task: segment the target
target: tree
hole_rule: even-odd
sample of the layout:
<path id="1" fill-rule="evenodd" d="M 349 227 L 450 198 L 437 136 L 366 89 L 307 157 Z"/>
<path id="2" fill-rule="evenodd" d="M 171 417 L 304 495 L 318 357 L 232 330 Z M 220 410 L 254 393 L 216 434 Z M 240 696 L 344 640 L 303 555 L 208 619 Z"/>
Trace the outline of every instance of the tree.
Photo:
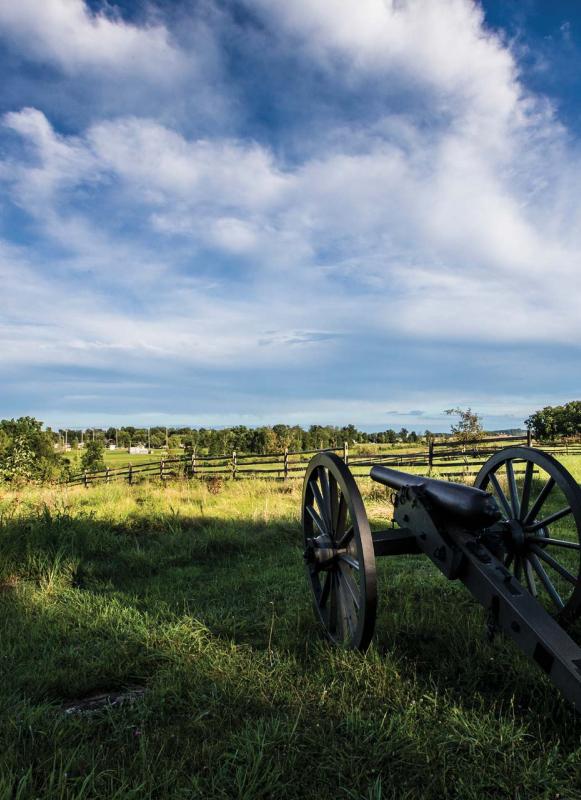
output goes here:
<path id="1" fill-rule="evenodd" d="M 0 474 L 5 480 L 26 479 L 42 480 L 58 478 L 66 467 L 67 462 L 55 450 L 55 438 L 53 432 L 49 429 L 42 431 L 42 422 L 30 417 L 22 417 L 17 419 L 5 420 L 0 420 Z"/>
<path id="2" fill-rule="evenodd" d="M 104 449 L 102 441 L 95 439 L 97 440 L 87 442 L 81 460 L 81 470 L 88 472 L 95 472 L 105 469 L 104 456 Z"/>
<path id="3" fill-rule="evenodd" d="M 544 440 L 564 436 L 581 436 L 581 401 L 572 401 L 560 406 L 548 406 L 536 412 L 526 419 L 525 423 L 531 430 L 535 439 Z"/>
<path id="4" fill-rule="evenodd" d="M 30 443 L 25 436 L 21 435 L 15 437 L 6 453 L 1 466 L 0 473 L 4 480 L 13 481 L 26 481 L 33 478 L 35 470 L 35 455 L 30 445 Z"/>
<path id="5" fill-rule="evenodd" d="M 477 440 L 482 437 L 483 429 L 479 415 L 470 409 L 453 408 L 443 411 L 448 415 L 457 415 L 459 419 L 457 424 L 451 424 L 451 434 L 461 442 L 466 443 L 473 440 Z"/>
<path id="6" fill-rule="evenodd" d="M 358 438 L 358 432 L 356 427 L 352 423 L 342 427 L 341 430 L 341 435 L 343 438 L 343 440 L 352 443 L 356 443 Z"/>

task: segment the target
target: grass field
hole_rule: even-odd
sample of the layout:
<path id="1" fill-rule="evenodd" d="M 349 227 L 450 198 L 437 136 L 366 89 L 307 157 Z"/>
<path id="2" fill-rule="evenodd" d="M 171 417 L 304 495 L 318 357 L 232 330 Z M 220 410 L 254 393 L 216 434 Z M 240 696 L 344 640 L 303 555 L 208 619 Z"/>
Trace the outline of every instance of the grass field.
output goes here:
<path id="1" fill-rule="evenodd" d="M 495 798 L 569 800 L 581 798 L 581 723 L 544 676 L 501 637 L 490 643 L 484 637 L 484 613 L 460 584 L 447 582 L 425 558 L 405 556 L 379 560 L 380 608 L 375 641 L 367 655 L 334 650 L 321 640 L 311 607 L 302 564 L 299 522 L 300 484 L 227 482 L 216 495 L 203 483 L 112 485 L 89 488 L 40 488 L 0 493 L 0 798 L 366 798 L 370 800 L 417 798 Z M 390 504 L 383 488 L 365 481 L 361 484 L 373 523 L 382 526 Z M 131 701 L 77 712 L 83 698 L 132 690 Z M 579 462 L 569 458 L 568 467 L 581 473 Z"/>
<path id="2" fill-rule="evenodd" d="M 104 452 L 104 462 L 109 468 L 123 467 L 131 463 L 134 465 L 155 461 L 159 461 L 164 455 L 167 457 L 168 451 L 162 450 L 154 450 L 149 454 L 129 454 L 126 448 L 113 451 L 106 449 Z M 80 465 L 83 449 L 74 449 L 63 455 L 70 461 L 73 472 L 80 470 Z M 169 457 L 183 456 L 183 449 L 169 451 Z"/>
<path id="3" fill-rule="evenodd" d="M 134 469 L 132 473 L 132 482 L 154 477 L 159 473 L 161 459 L 166 462 L 165 469 L 175 476 L 183 475 L 185 465 L 191 462 L 182 448 L 168 451 L 154 450 L 150 454 L 136 455 L 120 449 L 115 451 L 105 450 L 103 456 L 105 466 L 111 470 L 110 479 L 127 480 L 127 467 L 131 464 Z M 349 444 L 349 462 L 351 470 L 359 477 L 367 475 L 369 470 L 369 461 L 378 455 L 404 459 L 404 468 L 424 475 L 429 451 L 425 442 L 391 444 Z M 261 455 L 237 452 L 237 477 L 254 478 L 264 472 L 263 477 L 275 477 L 280 480 L 284 475 L 285 458 L 283 453 Z M 473 464 L 475 456 L 482 462 L 486 456 L 477 457 L 469 451 L 464 455 L 459 449 L 455 456 L 448 455 L 442 460 L 437 452 L 434 459 L 435 466 L 431 474 L 436 477 L 441 475 L 448 477 L 463 472 L 467 476 L 477 474 Z M 197 452 L 197 474 L 231 474 L 233 460 L 232 453 L 212 457 L 211 461 L 205 461 L 206 451 Z M 290 453 L 287 462 L 289 470 L 288 477 L 302 480 L 305 467 L 313 451 L 305 453 Z M 74 480 L 82 477 L 81 460 L 83 450 L 73 450 L 65 454 Z M 405 455 L 419 454 L 420 467 L 414 468 L 405 463 Z M 105 480 L 104 469 L 96 473 L 95 481 Z M 180 464 L 172 463 L 172 459 L 180 460 Z M 500 446 L 497 438 L 494 446 Z M 140 470 L 141 465 L 145 467 L 145 471 Z M 338 451 L 343 454 L 342 446 Z"/>

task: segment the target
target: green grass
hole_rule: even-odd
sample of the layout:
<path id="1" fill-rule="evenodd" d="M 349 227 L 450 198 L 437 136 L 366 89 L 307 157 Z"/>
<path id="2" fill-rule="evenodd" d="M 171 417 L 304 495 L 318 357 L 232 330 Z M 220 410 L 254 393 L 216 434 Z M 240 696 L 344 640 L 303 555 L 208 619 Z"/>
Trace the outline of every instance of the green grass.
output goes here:
<path id="1" fill-rule="evenodd" d="M 183 449 L 178 448 L 168 451 L 156 449 L 149 454 L 138 455 L 128 453 L 127 449 L 111 450 L 104 450 L 103 459 L 106 466 L 113 469 L 126 467 L 130 464 L 137 466 L 146 463 L 158 462 L 163 458 L 185 458 L 185 453 Z M 420 442 L 414 442 L 389 444 L 361 444 L 351 445 L 349 449 L 349 458 L 353 460 L 380 455 L 404 456 L 410 453 L 418 453 L 427 454 L 427 444 Z M 264 458 L 255 454 L 238 453 L 238 468 L 240 476 L 246 468 L 258 472 L 266 470 L 279 469 L 278 477 L 282 477 L 284 468 L 284 459 L 281 451 L 273 462 L 272 456 Z M 198 471 L 209 471 L 229 469 L 231 464 L 231 452 L 221 461 L 212 464 L 199 459 L 197 466 Z M 462 470 L 465 458 L 459 456 L 440 468 L 435 468 L 433 472 L 434 476 Z M 82 449 L 74 449 L 64 455 L 70 463 L 72 475 L 78 475 L 81 471 Z M 302 473 L 293 473 L 292 468 L 300 464 L 304 467 L 310 456 L 289 455 L 288 463 L 291 470 L 291 477 L 302 479 Z M 367 466 L 352 466 L 354 473 L 359 476 L 367 475 L 369 470 Z M 425 466 L 415 468 L 405 466 L 413 472 L 424 473 Z M 197 452 L 203 458 L 206 452 Z M 149 472 L 146 477 L 151 477 L 154 472 Z M 467 456 L 468 460 L 473 460 L 471 456 Z M 136 474 L 133 479 L 139 479 Z"/>
<path id="2" fill-rule="evenodd" d="M 542 674 L 501 637 L 489 644 L 484 637 L 484 614 L 461 584 L 447 582 L 425 557 L 399 557 L 379 561 L 380 608 L 374 644 L 366 655 L 335 650 L 320 639 L 303 573 L 299 525 L 300 483 L 227 482 L 216 495 L 203 483 L 112 485 L 93 488 L 44 488 L 1 492 L 0 506 L 0 798 L 335 798 L 391 799 L 492 798 L 575 800 L 581 797 L 581 722 Z M 65 706 L 81 698 L 138 686 L 147 690 L 136 702 L 84 714 L 64 714 Z M 361 484 L 373 524 L 382 525 L 390 508 L 385 490 L 366 481 Z"/>
<path id="3" fill-rule="evenodd" d="M 113 451 L 106 449 L 103 454 L 105 465 L 111 468 L 123 467 L 129 464 L 136 465 L 160 460 L 164 455 L 171 458 L 184 455 L 183 449 L 173 450 L 169 450 L 169 457 L 166 450 L 154 450 L 149 454 L 129 454 L 126 448 Z M 83 449 L 73 449 L 64 454 L 71 464 L 72 472 L 80 471 L 80 465 Z"/>

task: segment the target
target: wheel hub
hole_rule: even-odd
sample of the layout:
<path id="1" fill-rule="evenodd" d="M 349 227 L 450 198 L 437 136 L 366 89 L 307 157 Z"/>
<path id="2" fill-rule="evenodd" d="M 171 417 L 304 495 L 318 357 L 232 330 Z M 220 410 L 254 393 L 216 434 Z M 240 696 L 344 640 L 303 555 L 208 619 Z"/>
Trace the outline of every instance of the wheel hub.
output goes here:
<path id="1" fill-rule="evenodd" d="M 503 535 L 504 543 L 504 547 L 507 552 L 521 555 L 525 553 L 529 550 L 530 541 L 529 540 L 531 535 L 527 533 L 521 520 L 512 519 L 503 523 L 504 531 Z M 543 527 L 534 533 L 534 540 L 537 545 L 544 547 L 546 546 L 537 540 L 542 537 L 547 537 L 547 532 Z"/>
<path id="2" fill-rule="evenodd" d="M 315 538 L 310 538 L 306 540 L 306 545 L 303 555 L 306 563 L 315 565 L 319 569 L 327 569 L 336 559 L 338 555 L 344 551 L 336 548 L 328 535 L 321 535 Z"/>
<path id="3" fill-rule="evenodd" d="M 522 523 L 518 520 L 510 520 L 507 524 L 507 538 L 509 546 L 509 550 L 514 552 L 521 553 L 526 549 L 526 534 Z"/>

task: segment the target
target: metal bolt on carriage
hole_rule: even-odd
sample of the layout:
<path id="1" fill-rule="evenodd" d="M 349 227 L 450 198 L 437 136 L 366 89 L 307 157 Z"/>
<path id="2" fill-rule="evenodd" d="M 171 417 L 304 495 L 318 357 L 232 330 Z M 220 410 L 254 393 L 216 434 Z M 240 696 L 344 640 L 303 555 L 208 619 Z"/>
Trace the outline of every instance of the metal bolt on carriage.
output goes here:
<path id="1" fill-rule="evenodd" d="M 492 455 L 477 475 L 474 486 L 428 478 L 377 465 L 370 470 L 371 479 L 395 491 L 392 528 L 372 533 L 361 495 L 354 478 L 344 461 L 333 453 L 319 453 L 310 460 L 304 480 L 302 506 L 306 570 L 317 616 L 327 637 L 338 646 L 366 650 L 374 633 L 377 603 L 376 557 L 424 553 L 448 579 L 459 579 L 487 611 L 489 632 L 504 631 L 528 657 L 532 658 L 576 709 L 581 711 L 581 649 L 566 630 L 581 612 L 581 488 L 562 464 L 549 454 L 531 447 L 508 447 Z"/>

